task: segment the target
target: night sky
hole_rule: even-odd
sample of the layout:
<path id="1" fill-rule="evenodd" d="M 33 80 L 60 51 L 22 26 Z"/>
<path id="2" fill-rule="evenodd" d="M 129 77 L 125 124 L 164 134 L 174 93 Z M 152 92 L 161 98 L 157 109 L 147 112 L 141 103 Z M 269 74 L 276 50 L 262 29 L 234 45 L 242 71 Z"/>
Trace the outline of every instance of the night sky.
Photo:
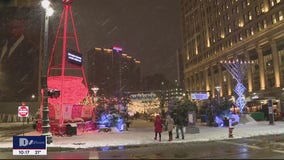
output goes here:
<path id="1" fill-rule="evenodd" d="M 99 47 L 110 48 L 115 45 L 123 48 L 125 53 L 141 61 L 142 63 L 142 76 L 151 75 L 157 73 L 162 73 L 171 81 L 177 79 L 176 60 L 176 52 L 177 48 L 181 48 L 181 30 L 179 4 L 179 0 L 74 0 L 72 7 L 81 51 L 83 54 L 94 47 Z M 57 7 L 57 14 L 60 15 L 63 9 L 62 4 Z M 56 24 L 60 22 L 52 22 Z"/>

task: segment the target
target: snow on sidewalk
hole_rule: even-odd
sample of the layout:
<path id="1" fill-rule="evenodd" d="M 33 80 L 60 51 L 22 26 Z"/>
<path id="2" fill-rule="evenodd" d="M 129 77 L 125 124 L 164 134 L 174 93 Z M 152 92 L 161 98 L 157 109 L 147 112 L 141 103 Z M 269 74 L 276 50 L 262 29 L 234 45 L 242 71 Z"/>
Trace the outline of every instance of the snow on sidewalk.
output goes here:
<path id="1" fill-rule="evenodd" d="M 200 141 L 221 140 L 228 139 L 228 127 L 224 127 L 218 128 L 219 127 L 198 126 L 200 133 L 193 134 L 185 133 L 185 140 L 178 139 L 174 139 L 170 142 L 168 142 L 168 134 L 165 130 L 162 134 L 162 141 L 160 142 L 153 139 L 154 135 L 153 128 L 148 126 L 148 127 L 131 128 L 131 126 L 128 131 L 119 132 L 114 129 L 110 132 L 99 132 L 95 131 L 84 133 L 83 135 L 71 136 L 67 136 L 63 137 L 53 136 L 53 143 L 48 145 L 48 147 L 55 147 L 78 148 L 103 147 L 125 146 L 132 145 L 157 144 L 155 143 L 175 143 L 196 142 Z M 269 125 L 268 121 L 261 121 L 261 122 L 241 124 L 236 125 L 233 133 L 235 138 L 242 138 L 254 136 L 267 135 L 280 134 L 284 134 L 284 122 L 280 121 L 274 122 L 274 125 Z M 12 139 L 8 142 L 0 142 L 0 148 L 13 148 Z M 31 132 L 24 135 L 39 135 L 39 132 Z M 173 136 L 175 137 L 175 132 Z"/>

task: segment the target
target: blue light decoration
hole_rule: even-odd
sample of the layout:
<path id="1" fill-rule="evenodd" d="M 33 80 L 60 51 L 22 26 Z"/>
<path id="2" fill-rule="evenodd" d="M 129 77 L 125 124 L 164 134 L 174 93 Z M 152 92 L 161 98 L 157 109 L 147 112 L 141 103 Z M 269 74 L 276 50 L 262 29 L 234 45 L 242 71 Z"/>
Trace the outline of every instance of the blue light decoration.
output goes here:
<path id="1" fill-rule="evenodd" d="M 102 127 L 111 127 L 111 116 L 110 118 L 111 115 L 110 114 L 106 114 L 104 113 L 100 115 L 100 119 L 99 123 L 101 126 Z"/>
<path id="2" fill-rule="evenodd" d="M 223 119 L 219 116 L 217 116 L 215 117 L 215 121 L 218 125 L 218 127 L 223 127 L 224 125 Z"/>
<path id="3" fill-rule="evenodd" d="M 232 114 L 232 112 L 228 112 L 224 111 L 223 113 L 217 116 L 215 116 L 215 122 L 217 123 L 218 127 L 224 127 L 225 123 L 224 125 L 224 120 L 225 118 L 229 119 L 230 118 L 232 119 L 232 123 L 238 122 L 237 123 L 241 122 L 240 121 L 240 118 L 238 114 Z"/>
<path id="4" fill-rule="evenodd" d="M 123 131 L 125 126 L 124 125 L 124 119 L 121 117 L 115 114 L 103 113 L 100 116 L 100 120 L 98 121 L 99 125 L 99 128 L 111 127 L 115 127 L 119 130 L 117 131 Z"/>
<path id="5" fill-rule="evenodd" d="M 238 98 L 236 98 L 236 103 L 235 101 L 236 106 L 240 108 L 240 109 L 241 114 L 244 110 L 246 104 L 244 96 L 244 91 L 245 93 L 246 89 L 242 82 L 246 74 L 247 68 L 247 66 L 252 64 L 254 63 L 253 61 L 249 61 L 236 59 L 237 60 L 220 61 L 220 62 L 237 82 L 237 84 L 234 89 L 234 92 L 237 94 Z"/>
<path id="6" fill-rule="evenodd" d="M 117 122 L 117 126 L 116 126 L 119 131 L 123 131 L 124 129 L 124 122 L 123 118 L 119 117 L 118 116 Z"/>
<path id="7" fill-rule="evenodd" d="M 125 147 L 123 146 L 118 146 L 118 150 L 125 150 Z"/>
<path id="8" fill-rule="evenodd" d="M 237 97 L 235 104 L 236 102 L 236 105 L 240 107 L 240 111 L 243 111 L 244 108 L 246 103 L 243 94 L 244 96 L 244 93 L 246 89 L 242 83 L 238 82 L 234 89 L 235 93 L 238 95 L 238 99 Z"/>
<path id="9" fill-rule="evenodd" d="M 102 150 L 100 151 L 109 151 L 110 149 L 110 147 L 106 146 L 104 147 L 99 148 Z"/>

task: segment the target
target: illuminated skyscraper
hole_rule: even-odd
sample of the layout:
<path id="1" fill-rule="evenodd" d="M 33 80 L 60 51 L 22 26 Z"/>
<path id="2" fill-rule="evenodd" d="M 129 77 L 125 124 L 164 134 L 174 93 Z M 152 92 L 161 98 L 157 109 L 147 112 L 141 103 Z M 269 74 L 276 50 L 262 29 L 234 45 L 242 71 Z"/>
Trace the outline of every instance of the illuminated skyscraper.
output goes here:
<path id="1" fill-rule="evenodd" d="M 182 16 L 183 36 L 183 56 L 185 80 L 185 87 L 189 90 L 211 90 L 214 96 L 218 95 L 215 86 L 220 86 L 220 97 L 232 96 L 233 92 L 233 87 L 236 83 L 219 61 L 239 59 L 253 61 L 254 65 L 249 66 L 243 82 L 247 89 L 246 99 L 251 100 L 253 95 L 258 95 L 264 99 L 273 97 L 274 103 L 280 110 L 284 99 L 282 94 L 284 85 L 284 20 L 284 1 L 278 0 L 189 0 L 180 0 Z M 267 103 L 265 100 L 261 102 Z"/>
<path id="2" fill-rule="evenodd" d="M 118 96 L 126 91 L 137 91 L 140 86 L 140 75 L 141 77 L 140 64 L 141 62 L 122 52 L 124 51 L 119 51 L 114 48 L 110 49 L 106 48 L 94 48 L 89 51 L 86 58 L 85 63 L 86 76 L 89 83 L 89 85 L 95 85 L 99 88 L 98 95 L 111 96 Z"/>

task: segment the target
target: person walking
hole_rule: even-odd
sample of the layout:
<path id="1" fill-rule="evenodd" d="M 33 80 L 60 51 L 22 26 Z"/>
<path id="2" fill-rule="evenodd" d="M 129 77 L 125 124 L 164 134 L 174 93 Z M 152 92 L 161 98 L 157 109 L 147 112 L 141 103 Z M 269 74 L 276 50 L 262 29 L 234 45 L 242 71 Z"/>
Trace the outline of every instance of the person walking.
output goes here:
<path id="1" fill-rule="evenodd" d="M 178 114 L 175 120 L 176 130 L 176 139 L 179 139 L 179 131 L 181 131 L 181 135 L 183 140 L 184 138 L 184 134 L 183 130 L 184 122 L 183 116 L 179 114 L 179 116 Z"/>
<path id="2" fill-rule="evenodd" d="M 172 134 L 173 136 L 172 131 L 174 127 L 174 121 L 168 113 L 166 120 L 167 127 L 168 131 L 169 138 L 168 141 L 172 141 Z"/>
<path id="3" fill-rule="evenodd" d="M 160 116 L 161 115 L 156 115 L 156 117 L 154 123 L 154 127 L 155 135 L 154 140 L 157 140 L 157 136 L 159 133 L 159 141 L 161 141 L 161 137 L 162 127 L 162 120 Z"/>

